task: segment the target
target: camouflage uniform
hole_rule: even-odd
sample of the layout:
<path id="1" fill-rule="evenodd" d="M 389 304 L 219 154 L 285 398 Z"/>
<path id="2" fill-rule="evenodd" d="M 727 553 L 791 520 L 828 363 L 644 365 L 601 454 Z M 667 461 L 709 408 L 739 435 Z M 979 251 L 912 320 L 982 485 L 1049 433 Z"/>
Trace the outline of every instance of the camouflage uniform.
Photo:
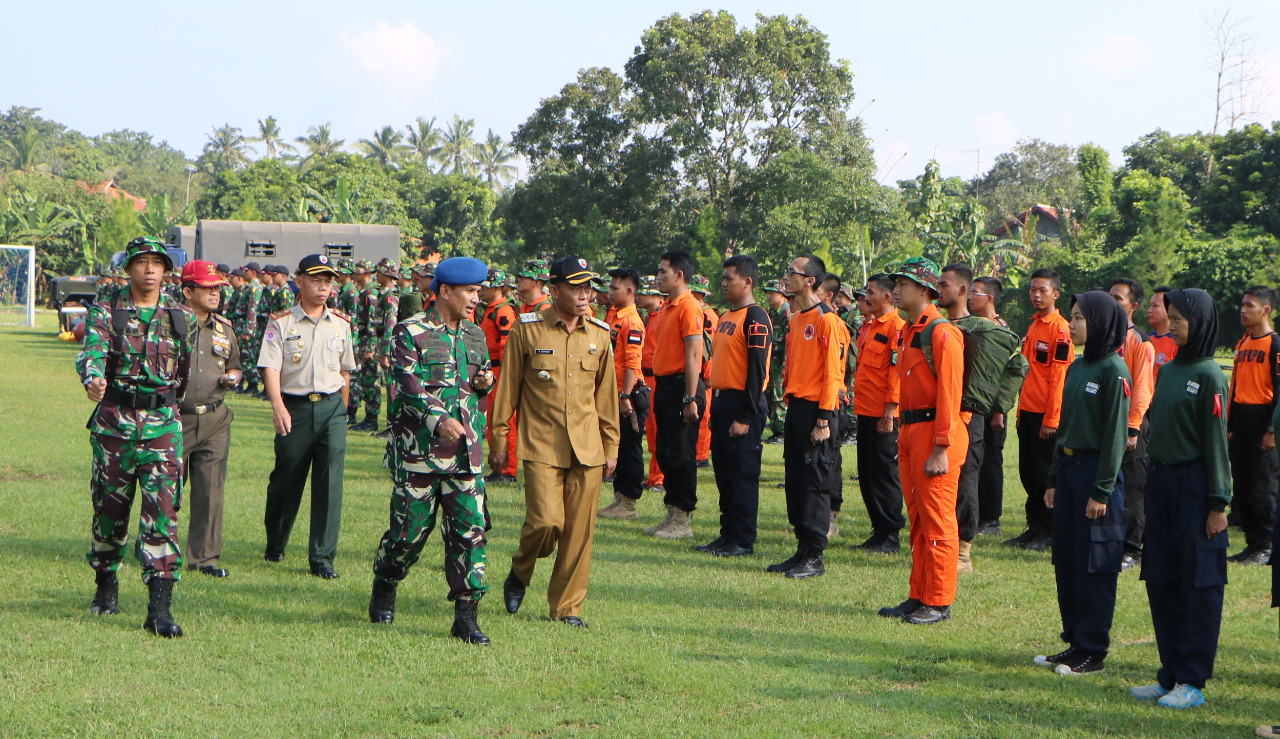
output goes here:
<path id="1" fill-rule="evenodd" d="M 220 296 L 219 306 L 216 312 L 225 317 L 229 317 L 229 312 L 235 290 L 229 284 L 221 287 L 219 292 Z"/>
<path id="2" fill-rule="evenodd" d="M 379 321 L 378 305 L 381 291 L 379 286 L 375 280 L 371 280 L 364 290 L 359 293 L 354 325 L 358 327 L 357 350 L 356 354 L 360 365 L 356 378 L 355 393 L 363 403 L 368 423 L 375 423 L 381 412 L 380 369 L 377 361 L 380 335 L 377 330 L 381 325 Z"/>
<path id="3" fill-rule="evenodd" d="M 251 386 L 259 384 L 262 380 L 257 364 L 261 344 L 262 332 L 258 329 L 260 318 L 264 323 L 269 314 L 260 310 L 264 288 L 262 284 L 256 280 L 248 280 L 242 293 L 240 302 L 237 329 L 240 333 L 240 343 L 245 383 Z"/>
<path id="4" fill-rule="evenodd" d="M 383 357 L 390 357 L 392 353 L 392 342 L 394 329 L 398 321 L 400 298 L 400 291 L 394 282 L 380 290 L 377 303 L 375 332 L 377 336 L 375 359 L 380 369 L 380 380 L 387 392 L 388 409 L 395 393 L 395 386 L 390 368 L 381 369 L 381 361 Z M 379 272 L 394 279 L 399 277 L 399 269 L 388 259 L 384 259 L 379 265 Z"/>
<path id="5" fill-rule="evenodd" d="M 75 362 L 83 384 L 94 378 L 106 378 L 107 391 L 88 423 L 93 460 L 91 490 L 94 511 L 92 527 L 93 544 L 86 557 L 94 571 L 115 573 L 123 559 L 131 509 L 136 489 L 142 493 L 136 551 L 144 579 L 180 580 L 182 557 L 178 541 L 177 511 L 181 508 L 182 429 L 176 400 L 184 393 L 195 322 L 190 310 L 163 294 L 148 323 L 142 320 L 142 310 L 134 307 L 130 290 L 123 289 L 113 303 L 89 308 L 84 345 Z"/>
<path id="6" fill-rule="evenodd" d="M 391 471 L 393 484 L 389 527 L 382 539 L 373 567 L 376 578 L 388 583 L 403 580 L 420 556 L 441 508 L 444 516 L 445 571 L 450 600 L 478 601 L 488 589 L 483 583 L 486 560 L 486 524 L 483 482 L 476 478 L 482 472 L 485 419 L 479 408 L 479 396 L 488 392 L 474 389 L 471 382 L 477 373 L 491 368 L 483 331 L 473 322 L 462 320 L 453 332 L 433 307 L 393 328 L 391 369 L 398 391 L 389 409 L 393 432 L 384 463 Z M 436 435 L 437 426 L 448 417 L 458 420 L 465 429 L 465 438 L 446 443 Z"/>
<path id="7" fill-rule="evenodd" d="M 274 313 L 292 308 L 296 302 L 296 297 L 291 289 L 287 285 L 276 288 L 276 292 L 274 296 L 273 305 L 271 313 Z"/>
<path id="8" fill-rule="evenodd" d="M 786 355 L 786 340 L 790 317 L 790 307 L 786 302 L 777 310 L 770 308 L 766 310 L 773 327 L 772 348 L 770 359 L 770 372 L 767 396 L 768 406 L 768 425 L 775 439 L 782 439 L 786 410 L 783 400 L 784 391 L 783 377 Z M 765 291 L 782 293 L 780 282 L 775 280 L 767 283 Z"/>
<path id="9" fill-rule="evenodd" d="M 400 272 L 401 279 L 407 279 L 411 281 L 408 286 L 400 290 L 399 305 L 397 322 L 403 321 L 424 310 L 423 296 L 414 283 L 412 271 L 408 268 L 403 268 Z"/>

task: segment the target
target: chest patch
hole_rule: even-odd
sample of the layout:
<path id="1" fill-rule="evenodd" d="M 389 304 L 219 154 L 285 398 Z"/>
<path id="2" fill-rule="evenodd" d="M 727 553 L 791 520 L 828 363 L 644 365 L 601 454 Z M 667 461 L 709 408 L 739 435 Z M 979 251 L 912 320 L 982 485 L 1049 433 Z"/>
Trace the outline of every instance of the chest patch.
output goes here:
<path id="1" fill-rule="evenodd" d="M 550 349 L 535 349 L 534 352 L 537 355 L 550 355 L 554 354 L 554 350 Z"/>
<path id="2" fill-rule="evenodd" d="M 1094 382 L 1087 382 L 1085 388 L 1085 393 L 1093 395 L 1097 395 L 1099 391 L 1100 387 L 1098 383 Z"/>
<path id="3" fill-rule="evenodd" d="M 803 336 L 805 340 L 812 340 L 816 335 L 816 328 L 814 324 L 807 324 L 804 329 Z"/>
<path id="4" fill-rule="evenodd" d="M 1202 385 L 1194 381 L 1188 381 L 1186 387 L 1186 391 L 1189 395 L 1197 396 Z"/>

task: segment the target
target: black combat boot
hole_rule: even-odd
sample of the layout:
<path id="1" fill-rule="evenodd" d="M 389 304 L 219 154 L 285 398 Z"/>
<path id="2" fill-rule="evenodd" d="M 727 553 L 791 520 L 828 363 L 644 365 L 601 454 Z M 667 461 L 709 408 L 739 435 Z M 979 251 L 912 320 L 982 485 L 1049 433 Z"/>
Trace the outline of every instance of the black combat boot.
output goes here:
<path id="1" fill-rule="evenodd" d="M 348 406 L 347 411 L 347 426 L 354 426 L 357 422 L 358 406 Z"/>
<path id="2" fill-rule="evenodd" d="M 363 421 L 351 427 L 350 430 L 355 431 L 363 431 L 372 432 L 378 430 L 378 415 L 366 411 L 365 417 Z"/>
<path id="3" fill-rule="evenodd" d="M 95 575 L 97 588 L 95 595 L 90 607 L 91 614 L 98 615 L 113 615 L 118 613 L 118 580 L 115 572 L 107 571 L 97 571 Z"/>
<path id="4" fill-rule="evenodd" d="M 468 600 L 455 600 L 455 619 L 451 631 L 451 635 L 465 642 L 482 645 L 490 645 L 490 640 L 480 629 L 477 623 L 477 602 Z"/>
<path id="5" fill-rule="evenodd" d="M 162 579 L 154 575 L 147 583 L 150 595 L 147 617 L 143 624 L 143 628 L 159 636 L 167 638 L 181 637 L 183 633 L 179 625 L 174 622 L 170 612 L 170 606 L 174 580 Z"/>
<path id="6" fill-rule="evenodd" d="M 511 570 L 503 584 L 504 598 L 504 604 L 509 613 L 515 614 L 519 609 L 526 592 L 526 585 L 515 575 L 514 570 Z"/>
<path id="7" fill-rule="evenodd" d="M 369 606 L 369 615 L 371 623 L 393 624 L 395 611 L 395 603 L 398 583 L 394 581 L 385 581 L 378 577 L 374 577 L 371 598 Z"/>

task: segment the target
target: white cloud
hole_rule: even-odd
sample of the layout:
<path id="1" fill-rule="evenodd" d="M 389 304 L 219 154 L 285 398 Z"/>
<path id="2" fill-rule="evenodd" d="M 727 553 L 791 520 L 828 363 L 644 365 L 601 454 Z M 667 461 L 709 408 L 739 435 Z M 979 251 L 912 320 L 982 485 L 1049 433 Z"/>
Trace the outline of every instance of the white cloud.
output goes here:
<path id="1" fill-rule="evenodd" d="M 411 94 L 425 92 L 453 51 L 452 47 L 443 46 L 432 36 L 420 30 L 411 21 L 396 27 L 384 21 L 379 21 L 370 29 L 353 36 L 341 31 L 338 38 L 350 58 L 375 81 L 393 90 Z"/>
<path id="2" fill-rule="evenodd" d="M 1148 44 L 1140 38 L 1120 35 L 1107 35 L 1096 47 L 1069 55 L 1068 59 L 1075 66 L 1098 77 L 1113 80 L 1123 80 L 1131 77 L 1148 66 L 1152 59 L 1152 52 Z"/>

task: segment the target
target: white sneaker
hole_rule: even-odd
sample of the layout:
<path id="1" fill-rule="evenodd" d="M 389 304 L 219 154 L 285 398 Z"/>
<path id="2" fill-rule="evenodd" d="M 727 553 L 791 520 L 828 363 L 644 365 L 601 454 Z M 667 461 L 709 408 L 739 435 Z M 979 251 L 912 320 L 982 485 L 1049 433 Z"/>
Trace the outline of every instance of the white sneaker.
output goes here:
<path id="1" fill-rule="evenodd" d="M 1161 707 L 1184 709 L 1201 705 L 1205 703 L 1203 692 L 1191 685 L 1178 683 L 1174 689 L 1158 699 L 1157 705 Z"/>
<path id="2" fill-rule="evenodd" d="M 1170 691 L 1166 690 L 1158 683 L 1155 684 L 1142 686 L 1134 686 L 1129 689 L 1130 696 L 1138 700 L 1157 700 L 1167 695 Z"/>

